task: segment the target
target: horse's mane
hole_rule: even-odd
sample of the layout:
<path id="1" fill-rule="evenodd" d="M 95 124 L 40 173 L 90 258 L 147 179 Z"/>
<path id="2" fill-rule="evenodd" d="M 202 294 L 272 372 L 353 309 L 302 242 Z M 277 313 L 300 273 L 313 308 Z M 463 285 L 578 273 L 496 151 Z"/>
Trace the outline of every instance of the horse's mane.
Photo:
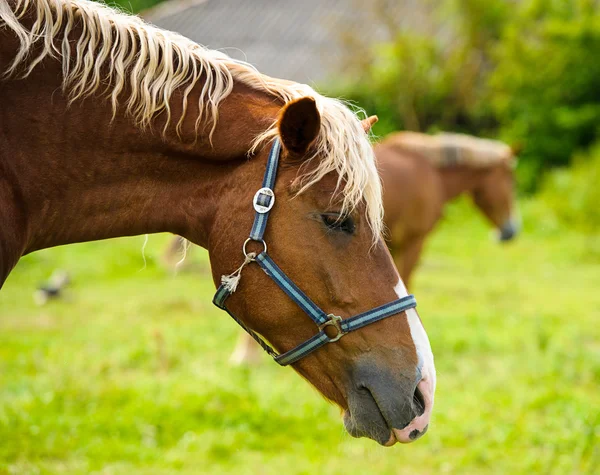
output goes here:
<path id="1" fill-rule="evenodd" d="M 448 133 L 439 133 L 434 135 L 412 132 L 400 132 L 390 137 L 394 143 L 404 148 L 416 151 L 436 167 L 445 168 L 460 165 L 473 168 L 484 168 L 502 164 L 513 167 L 514 155 L 510 146 L 500 141 L 476 137 L 464 134 Z"/>
<path id="2" fill-rule="evenodd" d="M 124 105 L 126 114 L 139 126 L 146 127 L 161 113 L 166 114 L 167 121 L 163 133 L 172 121 L 170 103 L 176 91 L 181 92 L 183 109 L 176 128 L 179 134 L 186 115 L 190 93 L 199 82 L 203 82 L 199 100 L 199 113 L 196 119 L 196 132 L 208 130 L 209 139 L 216 128 L 220 103 L 231 93 L 235 81 L 271 95 L 284 103 L 303 96 L 313 96 L 321 113 L 321 132 L 314 146 L 314 166 L 303 167 L 300 178 L 302 192 L 332 171 L 339 175 L 338 183 L 343 194 L 342 212 L 349 212 L 364 200 L 367 218 L 377 239 L 382 230 L 383 209 L 380 182 L 375 163 L 372 148 L 357 115 L 340 101 L 322 96 L 308 86 L 263 75 L 249 64 L 235 60 L 220 52 L 207 49 L 178 34 L 160 29 L 145 23 L 137 17 L 122 13 L 104 5 L 85 0 L 0 0 L 0 30 L 7 28 L 19 39 L 20 46 L 12 62 L 0 78 L 26 78 L 41 61 L 51 56 L 62 63 L 63 90 L 71 102 L 95 94 L 103 94 L 110 98 L 114 114 L 119 106 Z M 276 122 L 255 139 L 251 152 L 270 141 L 279 133 Z"/>

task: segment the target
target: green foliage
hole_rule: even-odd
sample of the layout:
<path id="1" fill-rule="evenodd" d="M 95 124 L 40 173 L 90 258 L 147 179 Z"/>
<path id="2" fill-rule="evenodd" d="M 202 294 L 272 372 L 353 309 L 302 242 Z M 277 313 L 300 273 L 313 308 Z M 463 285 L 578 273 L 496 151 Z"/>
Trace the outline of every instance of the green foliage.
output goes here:
<path id="1" fill-rule="evenodd" d="M 381 120 L 376 129 L 379 133 L 387 133 L 398 129 L 398 124 L 417 130 L 424 124 L 429 124 L 440 116 L 431 114 L 435 111 L 444 114 L 444 99 L 450 94 L 449 87 L 451 83 L 448 76 L 452 73 L 435 66 L 443 61 L 440 52 L 434 42 L 427 38 L 401 34 L 391 42 L 380 46 L 372 60 L 372 64 L 358 84 L 352 84 L 340 93 L 358 103 L 368 111 L 375 111 Z M 397 93 L 401 87 L 403 94 Z M 449 115 L 454 112 L 446 111 Z"/>
<path id="2" fill-rule="evenodd" d="M 262 366 L 246 369 L 229 366 L 228 356 L 240 331 L 230 318 L 210 304 L 214 289 L 205 253 L 195 249 L 190 256 L 205 272 L 171 275 L 156 264 L 168 237 L 152 236 L 146 250 L 146 267 L 141 252 L 143 237 L 67 246 L 34 253 L 21 260 L 0 294 L 0 473 L 20 474 L 95 473 L 132 474 L 310 474 L 374 473 L 465 474 L 600 473 L 600 417 L 600 351 L 600 295 L 597 291 L 600 251 L 590 258 L 590 238 L 567 228 L 549 228 L 537 218 L 550 216 L 543 201 L 522 203 L 524 233 L 506 247 L 489 239 L 490 228 L 466 201 L 447 210 L 447 218 L 430 241 L 414 283 L 420 312 L 432 343 L 438 375 L 435 410 L 428 435 L 414 444 L 385 449 L 366 439 L 353 439 L 344 432 L 338 410 L 326 402 L 290 368 L 280 368 L 264 356 Z M 58 267 L 69 270 L 73 282 L 63 300 L 38 308 L 33 302 L 32 289 Z"/>
<path id="3" fill-rule="evenodd" d="M 547 168 L 569 164 L 574 152 L 585 149 L 600 137 L 600 3 L 592 0 L 524 0 L 512 5 L 504 0 L 448 0 L 438 3 L 438 22 L 433 12 L 429 15 L 432 25 L 411 29 L 398 27 L 387 42 L 376 46 L 359 62 L 351 66 L 353 81 L 337 88 L 336 92 L 356 101 L 370 112 L 380 115 L 381 124 L 374 131 L 380 135 L 403 129 L 429 131 L 440 129 L 466 132 L 481 136 L 499 137 L 511 144 L 523 146 L 519 176 L 520 185 L 527 190 L 534 189 Z"/>
<path id="4" fill-rule="evenodd" d="M 105 0 L 107 1 L 99 0 L 95 0 L 101 3 L 106 3 L 111 6 L 116 7 L 126 12 L 133 13 L 138 13 L 148 9 L 160 3 L 165 0 Z"/>
<path id="5" fill-rule="evenodd" d="M 587 147 L 599 137 L 600 113 L 600 9 L 595 2 L 583 1 L 566 2 L 562 1 L 546 2 L 534 1 L 519 17 L 506 28 L 503 39 L 496 52 L 497 67 L 490 82 L 490 91 L 502 134 L 525 144 L 525 152 L 522 157 L 530 170 L 527 180 L 535 180 L 543 168 L 568 164 L 573 152 Z M 529 187 L 534 183 L 524 183 Z"/>
<path id="6" fill-rule="evenodd" d="M 387 25 L 390 39 L 372 49 L 353 56 L 349 65 L 352 81 L 336 85 L 329 89 L 357 102 L 367 110 L 378 114 L 381 122 L 376 129 L 377 134 L 383 135 L 394 130 L 406 129 L 426 131 L 434 129 L 460 130 L 473 133 L 493 126 L 493 118 L 484 98 L 486 94 L 486 81 L 492 65 L 490 55 L 508 17 L 508 6 L 504 0 L 449 0 L 432 3 L 436 6 L 429 14 L 430 25 L 420 25 L 416 30 L 397 25 Z M 373 9 L 382 2 L 375 2 L 375 7 L 366 2 L 363 8 Z M 384 12 L 379 16 L 385 22 Z"/>
<path id="7" fill-rule="evenodd" d="M 598 232 L 600 225 L 600 144 L 593 147 L 589 155 L 577 155 L 571 168 L 558 169 L 549 174 L 544 181 L 540 197 L 549 204 L 557 218 L 568 225 L 585 231 Z"/>

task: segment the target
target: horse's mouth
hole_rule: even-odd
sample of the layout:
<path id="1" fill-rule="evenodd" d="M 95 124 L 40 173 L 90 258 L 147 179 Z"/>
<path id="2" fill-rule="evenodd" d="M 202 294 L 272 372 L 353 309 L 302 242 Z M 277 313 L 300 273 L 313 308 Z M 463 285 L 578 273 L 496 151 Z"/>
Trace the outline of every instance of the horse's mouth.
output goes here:
<path id="1" fill-rule="evenodd" d="M 410 402 L 398 398 L 392 403 L 378 404 L 376 395 L 365 388 L 356 391 L 352 398 L 351 409 L 345 411 L 343 415 L 344 426 L 349 434 L 354 437 L 366 437 L 376 441 L 382 446 L 389 447 L 399 443 L 411 443 L 422 437 L 427 431 L 431 415 L 433 402 L 430 393 L 430 385 L 428 381 L 422 379 L 415 389 Z"/>

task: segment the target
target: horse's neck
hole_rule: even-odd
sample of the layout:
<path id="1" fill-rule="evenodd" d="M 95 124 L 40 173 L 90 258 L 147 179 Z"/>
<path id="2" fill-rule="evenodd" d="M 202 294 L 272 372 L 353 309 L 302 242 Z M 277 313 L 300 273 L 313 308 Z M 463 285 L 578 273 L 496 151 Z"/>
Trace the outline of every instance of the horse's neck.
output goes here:
<path id="1" fill-rule="evenodd" d="M 40 249 L 70 243 L 157 232 L 174 232 L 185 236 L 206 247 L 212 217 L 217 207 L 221 191 L 231 185 L 232 173 L 243 163 L 253 137 L 276 117 L 278 109 L 273 102 L 261 109 L 263 98 L 243 87 L 234 87 L 234 93 L 221 104 L 219 122 L 210 147 L 206 138 L 193 145 L 183 145 L 174 132 L 163 139 L 156 134 L 142 132 L 119 114 L 110 126 L 111 110 L 107 102 L 91 97 L 67 107 L 66 100 L 60 92 L 60 66 L 49 60 L 44 67 L 39 67 L 25 80 L 11 80 L 0 83 L 0 169 L 5 171 L 0 178 L 0 206 L 13 210 L 0 235 L 0 284 L 21 255 Z M 191 113 L 185 123 L 195 123 Z"/>
<path id="2" fill-rule="evenodd" d="M 462 165 L 440 168 L 439 171 L 444 193 L 444 198 L 446 202 L 453 200 L 463 193 L 471 191 L 476 187 L 481 176 L 481 171 L 474 168 Z"/>

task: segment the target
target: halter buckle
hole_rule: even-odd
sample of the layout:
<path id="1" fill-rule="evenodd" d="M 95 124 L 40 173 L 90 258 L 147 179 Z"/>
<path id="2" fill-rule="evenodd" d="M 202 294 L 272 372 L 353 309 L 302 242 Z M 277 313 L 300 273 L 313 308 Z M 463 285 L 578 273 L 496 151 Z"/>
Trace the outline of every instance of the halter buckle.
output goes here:
<path id="1" fill-rule="evenodd" d="M 253 206 L 256 212 L 261 214 L 265 214 L 271 210 L 273 206 L 275 201 L 275 196 L 272 188 L 265 187 L 258 190 L 254 196 L 253 201 Z"/>
<path id="2" fill-rule="evenodd" d="M 341 326 L 342 318 L 333 314 L 329 314 L 326 316 L 330 319 L 319 325 L 318 328 L 322 331 L 325 327 L 330 326 L 334 327 L 338 333 L 334 337 L 330 337 L 326 334 L 329 339 L 329 343 L 338 341 L 342 336 L 346 334 Z"/>

